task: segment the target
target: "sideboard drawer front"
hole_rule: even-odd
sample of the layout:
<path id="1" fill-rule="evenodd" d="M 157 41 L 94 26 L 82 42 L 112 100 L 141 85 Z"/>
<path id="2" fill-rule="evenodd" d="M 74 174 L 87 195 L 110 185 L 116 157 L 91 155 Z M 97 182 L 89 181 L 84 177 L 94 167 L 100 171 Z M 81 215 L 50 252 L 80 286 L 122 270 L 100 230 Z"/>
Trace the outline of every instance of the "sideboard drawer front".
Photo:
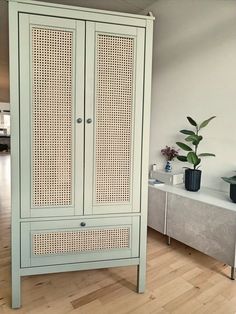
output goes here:
<path id="1" fill-rule="evenodd" d="M 22 240 L 21 247 L 21 267 L 44 266 L 68 263 L 83 262 L 122 258 L 139 257 L 139 251 L 138 243 L 139 235 L 139 217 L 126 217 L 90 219 L 68 220 L 32 222 L 23 222 L 21 225 Z"/>
<path id="2" fill-rule="evenodd" d="M 159 190 L 154 187 L 149 187 L 148 190 L 148 226 L 164 234 L 166 233 L 166 213 L 165 215 L 166 207 L 166 192 L 162 191 Z"/>
<path id="3" fill-rule="evenodd" d="M 169 192 L 168 197 L 167 226 L 167 235 L 204 253 L 228 264 L 233 266 L 235 258 L 235 240 L 236 236 L 235 221 L 235 212 L 226 209 L 202 202 L 170 193 Z"/>

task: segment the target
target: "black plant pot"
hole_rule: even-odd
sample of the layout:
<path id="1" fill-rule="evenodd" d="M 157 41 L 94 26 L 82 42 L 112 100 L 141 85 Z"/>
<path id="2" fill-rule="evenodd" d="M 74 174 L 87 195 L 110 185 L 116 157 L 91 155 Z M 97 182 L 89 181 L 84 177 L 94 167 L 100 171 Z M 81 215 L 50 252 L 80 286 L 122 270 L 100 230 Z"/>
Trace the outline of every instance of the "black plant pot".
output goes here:
<path id="1" fill-rule="evenodd" d="M 233 202 L 236 203 L 236 184 L 230 184 L 230 197 Z"/>
<path id="2" fill-rule="evenodd" d="M 186 169 L 185 172 L 185 186 L 186 190 L 195 192 L 199 190 L 200 189 L 201 181 L 201 170 L 191 169 Z"/>

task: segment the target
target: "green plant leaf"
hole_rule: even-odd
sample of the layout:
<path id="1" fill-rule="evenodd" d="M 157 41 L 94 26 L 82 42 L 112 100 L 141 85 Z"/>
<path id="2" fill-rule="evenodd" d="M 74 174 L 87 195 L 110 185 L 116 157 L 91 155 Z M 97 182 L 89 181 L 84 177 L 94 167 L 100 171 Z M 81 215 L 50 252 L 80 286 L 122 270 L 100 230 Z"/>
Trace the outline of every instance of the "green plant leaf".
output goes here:
<path id="1" fill-rule="evenodd" d="M 202 153 L 197 156 L 201 157 L 199 156 L 203 157 L 210 156 L 214 157 L 217 155 L 210 153 Z"/>
<path id="2" fill-rule="evenodd" d="M 190 142 L 191 140 L 191 142 L 194 141 L 198 140 L 198 135 L 194 134 L 195 135 L 191 135 L 185 138 L 185 140 Z"/>
<path id="3" fill-rule="evenodd" d="M 190 135 L 195 135 L 195 132 L 194 132 L 190 130 L 184 130 L 186 129 L 179 131 L 183 134 Z"/>
<path id="4" fill-rule="evenodd" d="M 191 142 L 195 140 L 196 139 L 194 135 L 191 135 L 187 137 L 186 136 L 185 141 Z"/>
<path id="5" fill-rule="evenodd" d="M 193 141 L 193 145 L 196 145 L 194 146 L 198 145 L 203 138 L 202 136 L 197 136 L 196 140 Z"/>
<path id="6" fill-rule="evenodd" d="M 199 160 L 199 159 L 195 152 L 189 152 L 187 156 L 187 161 L 195 166 L 196 166 L 200 163 Z"/>
<path id="7" fill-rule="evenodd" d="M 199 130 L 207 126 L 210 121 L 215 118 L 217 117 L 215 116 L 213 116 L 208 119 L 204 121 L 200 124 Z"/>
<path id="8" fill-rule="evenodd" d="M 197 123 L 194 121 L 196 120 L 194 120 L 190 117 L 188 116 L 187 118 L 190 124 L 196 127 L 197 127 Z"/>
<path id="9" fill-rule="evenodd" d="M 222 177 L 222 179 L 226 182 L 230 184 L 236 184 L 236 176 L 231 177 L 227 178 L 229 177 Z"/>
<path id="10" fill-rule="evenodd" d="M 201 158 L 198 158 L 198 161 L 196 165 L 195 164 L 195 168 L 197 166 L 201 163 Z M 197 167 L 199 168 L 201 166 Z"/>
<path id="11" fill-rule="evenodd" d="M 197 144 L 198 146 L 199 142 L 204 138 L 201 136 L 199 136 L 195 134 L 193 135 L 191 135 L 185 138 L 186 141 L 191 142 L 192 142 L 192 144 L 196 146 Z"/>
<path id="12" fill-rule="evenodd" d="M 198 160 L 196 164 L 194 165 L 194 169 L 199 169 L 201 161 L 201 160 L 199 157 Z"/>
<path id="13" fill-rule="evenodd" d="M 187 157 L 182 155 L 181 155 L 177 156 L 177 158 L 178 160 L 183 162 L 187 162 Z"/>
<path id="14" fill-rule="evenodd" d="M 189 146 L 181 142 L 176 142 L 177 145 L 182 149 L 186 151 L 192 151 L 192 148 Z"/>

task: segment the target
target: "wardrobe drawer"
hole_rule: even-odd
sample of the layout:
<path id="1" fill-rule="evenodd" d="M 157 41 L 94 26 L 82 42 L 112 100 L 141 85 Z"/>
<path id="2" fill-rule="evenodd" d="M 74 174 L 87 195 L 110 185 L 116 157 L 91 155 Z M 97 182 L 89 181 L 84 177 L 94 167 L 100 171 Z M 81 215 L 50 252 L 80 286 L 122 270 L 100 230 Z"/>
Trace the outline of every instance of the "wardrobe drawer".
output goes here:
<path id="1" fill-rule="evenodd" d="M 135 257 L 139 257 L 139 216 L 133 217 L 99 218 L 89 218 L 69 220 L 60 220 L 33 222 L 21 222 L 21 267 L 43 266 L 70 263 L 118 259 Z"/>

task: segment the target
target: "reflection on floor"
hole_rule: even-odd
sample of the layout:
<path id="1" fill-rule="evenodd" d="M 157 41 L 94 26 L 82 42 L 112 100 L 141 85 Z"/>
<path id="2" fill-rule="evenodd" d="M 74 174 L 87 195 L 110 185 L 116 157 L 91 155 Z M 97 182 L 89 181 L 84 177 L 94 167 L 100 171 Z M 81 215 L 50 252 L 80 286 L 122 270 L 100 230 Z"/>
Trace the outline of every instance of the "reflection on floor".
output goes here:
<path id="1" fill-rule="evenodd" d="M 140 295 L 135 292 L 136 286 L 136 267 L 129 267 L 45 275 L 26 277 L 22 278 L 22 308 L 16 311 L 10 309 L 10 298 L 11 294 L 10 287 L 10 156 L 3 153 L 0 157 L 0 313 L 43 314 L 64 314 L 68 313 L 91 314 L 100 314 L 133 313 L 141 314 L 156 313 L 171 313 L 188 314 L 193 313 L 202 314 L 223 313 L 221 314 L 236 313 L 236 283 L 228 279 L 229 267 L 207 256 L 176 241 L 172 240 L 171 246 L 167 246 L 165 237 L 153 230 L 149 230 L 148 237 L 147 290 L 145 294 Z"/>

